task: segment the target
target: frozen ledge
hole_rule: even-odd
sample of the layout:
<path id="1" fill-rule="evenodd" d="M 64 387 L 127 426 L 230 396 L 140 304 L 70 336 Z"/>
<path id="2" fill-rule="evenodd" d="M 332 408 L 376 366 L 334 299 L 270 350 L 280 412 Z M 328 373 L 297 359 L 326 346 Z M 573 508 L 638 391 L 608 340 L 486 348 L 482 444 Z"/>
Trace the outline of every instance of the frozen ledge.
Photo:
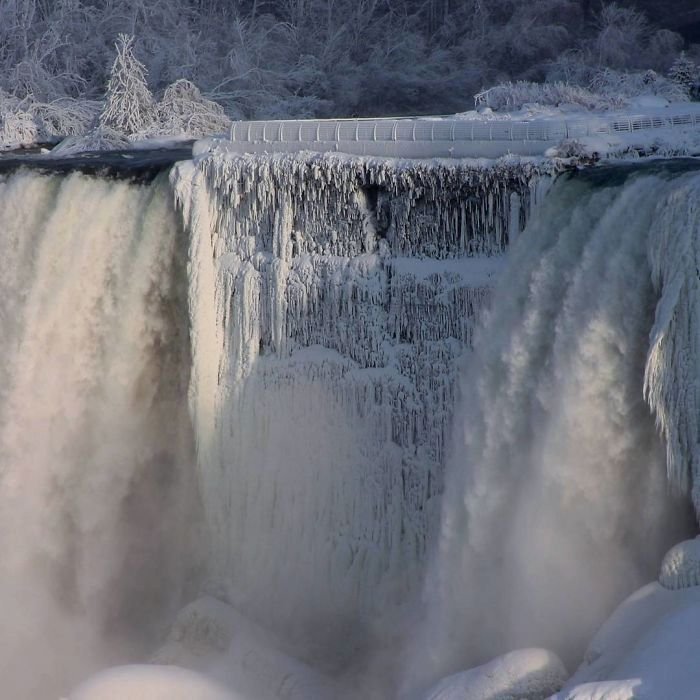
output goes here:
<path id="1" fill-rule="evenodd" d="M 496 158 L 508 154 L 530 156 L 540 155 L 564 141 L 671 129 L 700 130 L 700 104 L 681 103 L 665 107 L 647 108 L 643 113 L 636 111 L 601 113 L 576 113 L 569 116 L 548 116 L 529 119 L 492 118 L 472 119 L 445 117 L 274 121 L 234 121 L 227 141 L 219 142 L 219 146 L 236 153 L 313 151 L 317 152 L 338 152 L 356 155 L 408 158 L 452 157 L 457 158 Z"/>

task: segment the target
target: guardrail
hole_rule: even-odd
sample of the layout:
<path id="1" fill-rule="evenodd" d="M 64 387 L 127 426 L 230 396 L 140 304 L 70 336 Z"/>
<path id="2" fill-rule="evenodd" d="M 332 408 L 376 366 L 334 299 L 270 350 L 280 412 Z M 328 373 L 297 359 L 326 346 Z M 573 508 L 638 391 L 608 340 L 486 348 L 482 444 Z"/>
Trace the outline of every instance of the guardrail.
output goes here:
<path id="1" fill-rule="evenodd" d="M 627 133 L 664 128 L 700 128 L 700 105 L 684 104 L 674 108 L 656 109 L 647 114 L 631 113 L 565 118 L 537 118 L 530 120 L 471 120 L 452 117 L 438 118 L 417 118 L 261 121 L 234 122 L 231 128 L 229 149 L 240 152 L 261 151 L 336 151 L 367 155 L 418 157 L 440 156 L 465 157 L 492 157 L 509 153 L 528 155 L 541 154 L 548 148 L 566 139 Z"/>

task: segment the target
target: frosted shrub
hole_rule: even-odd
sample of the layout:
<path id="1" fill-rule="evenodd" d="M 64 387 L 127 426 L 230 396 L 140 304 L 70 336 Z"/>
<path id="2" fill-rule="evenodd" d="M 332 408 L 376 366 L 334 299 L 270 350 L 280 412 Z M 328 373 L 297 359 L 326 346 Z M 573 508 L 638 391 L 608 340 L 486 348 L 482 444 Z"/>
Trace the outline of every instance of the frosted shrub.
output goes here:
<path id="1" fill-rule="evenodd" d="M 176 81 L 166 88 L 162 98 L 157 106 L 157 124 L 152 128 L 151 133 L 174 135 L 182 134 L 198 138 L 214 134 L 225 132 L 231 124 L 231 120 L 227 117 L 222 106 L 211 100 L 204 98 L 197 86 L 187 80 L 182 79 Z"/>
<path id="2" fill-rule="evenodd" d="M 622 99 L 623 103 L 627 99 L 642 95 L 655 95 L 666 99 L 672 102 L 688 101 L 688 94 L 680 85 L 651 70 L 633 72 L 619 71 L 607 68 L 597 72 L 591 83 L 591 89 L 609 100 Z"/>
<path id="3" fill-rule="evenodd" d="M 564 104 L 574 104 L 586 109 L 597 110 L 614 108 L 623 106 L 624 101 L 611 95 L 602 96 L 580 86 L 566 84 L 561 82 L 547 83 L 536 83 L 524 81 L 502 83 L 479 93 L 474 98 L 477 106 L 489 107 L 495 111 L 513 111 L 522 108 L 525 104 L 534 103 L 543 105 L 556 106 Z"/>
<path id="4" fill-rule="evenodd" d="M 83 100 L 68 98 L 62 98 L 49 103 L 37 102 L 31 103 L 28 107 L 28 111 L 34 119 L 43 137 L 49 140 L 56 137 L 74 136 L 85 133 L 97 120 L 102 106 L 101 102 L 90 100 Z"/>
<path id="5" fill-rule="evenodd" d="M 112 67 L 107 89 L 106 103 L 100 117 L 100 125 L 128 135 L 145 132 L 153 123 L 156 113 L 154 101 L 146 80 L 146 68 L 135 56 L 133 51 L 134 37 L 120 33 L 116 44 L 117 55 Z"/>
<path id="6" fill-rule="evenodd" d="M 10 111 L 0 114 L 0 149 L 17 147 L 34 143 L 39 140 L 38 130 L 31 114 L 22 110 Z"/>

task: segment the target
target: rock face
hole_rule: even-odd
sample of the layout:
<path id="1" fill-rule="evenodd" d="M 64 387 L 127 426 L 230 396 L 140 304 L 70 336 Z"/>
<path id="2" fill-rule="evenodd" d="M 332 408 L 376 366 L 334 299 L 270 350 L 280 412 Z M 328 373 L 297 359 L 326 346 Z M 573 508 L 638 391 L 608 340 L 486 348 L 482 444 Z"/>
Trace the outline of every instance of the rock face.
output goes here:
<path id="1" fill-rule="evenodd" d="M 484 665 L 445 678 L 428 693 L 425 700 L 543 700 L 561 688 L 567 677 L 567 672 L 559 658 L 554 654 L 544 649 L 532 648 L 511 652 L 495 659 Z"/>
<path id="2" fill-rule="evenodd" d="M 674 590 L 696 586 L 700 585 L 700 537 L 680 543 L 671 549 L 666 555 L 663 561 L 658 581 L 667 589 Z"/>

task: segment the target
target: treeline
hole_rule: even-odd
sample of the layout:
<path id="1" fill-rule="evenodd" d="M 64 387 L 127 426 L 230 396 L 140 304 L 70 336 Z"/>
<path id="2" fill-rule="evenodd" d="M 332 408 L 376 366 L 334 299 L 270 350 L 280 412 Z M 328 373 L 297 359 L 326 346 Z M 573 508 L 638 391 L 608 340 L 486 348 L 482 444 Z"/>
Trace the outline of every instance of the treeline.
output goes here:
<path id="1" fill-rule="evenodd" d="M 698 46 L 687 45 L 681 35 L 652 22 L 636 7 L 600 4 L 594 0 L 0 0 L 0 90 L 18 99 L 46 103 L 62 98 L 100 99 L 104 94 L 114 56 L 114 42 L 120 32 L 135 37 L 134 53 L 147 69 L 149 86 L 157 94 L 178 79 L 189 80 L 234 118 L 449 113 L 473 108 L 473 95 L 489 85 L 510 80 L 558 81 L 588 87 L 603 72 L 653 71 L 664 76 L 684 49 L 691 64 L 699 56 Z"/>

